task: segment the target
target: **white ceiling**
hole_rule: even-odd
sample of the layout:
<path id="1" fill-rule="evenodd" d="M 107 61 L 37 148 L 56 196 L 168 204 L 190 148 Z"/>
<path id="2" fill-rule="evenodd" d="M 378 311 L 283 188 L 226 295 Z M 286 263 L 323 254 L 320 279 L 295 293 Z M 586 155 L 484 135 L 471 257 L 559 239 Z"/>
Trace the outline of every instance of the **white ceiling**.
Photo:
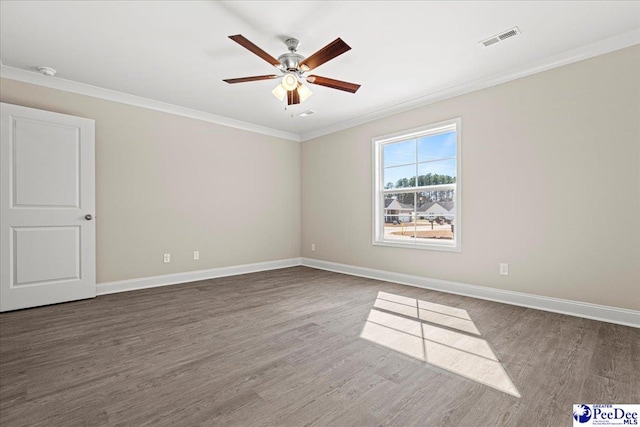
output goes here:
<path id="1" fill-rule="evenodd" d="M 40 1 L 0 1 L 0 58 L 5 72 L 8 67 L 31 71 L 42 65 L 58 69 L 57 79 L 69 80 L 142 97 L 277 130 L 303 139 L 382 115 L 483 81 L 551 63 L 601 41 L 625 37 L 625 44 L 639 43 L 640 1 L 471 1 L 467 2 L 335 1 L 255 1 L 251 2 L 183 1 Z M 240 33 L 276 58 L 287 50 L 283 40 L 293 36 L 301 41 L 299 53 L 307 57 L 339 36 L 353 49 L 314 70 L 314 74 L 362 84 L 356 95 L 310 84 L 314 95 L 302 104 L 288 109 L 270 93 L 277 81 L 271 80 L 229 85 L 221 79 L 274 73 L 274 67 L 226 37 Z M 478 42 L 517 25 L 523 34 L 485 49 Z M 303 119 L 295 115 L 310 108 L 317 113 Z"/>

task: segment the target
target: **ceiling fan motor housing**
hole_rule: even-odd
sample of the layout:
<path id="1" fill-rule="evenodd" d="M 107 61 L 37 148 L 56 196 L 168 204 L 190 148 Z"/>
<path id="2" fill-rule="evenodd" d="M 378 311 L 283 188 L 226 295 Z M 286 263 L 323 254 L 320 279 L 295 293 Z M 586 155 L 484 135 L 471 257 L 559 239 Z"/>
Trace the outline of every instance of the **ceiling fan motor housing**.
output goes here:
<path id="1" fill-rule="evenodd" d="M 280 62 L 281 66 L 284 70 L 291 71 L 298 71 L 298 64 L 305 58 L 301 55 L 296 53 L 291 52 L 289 53 L 285 53 L 278 57 L 278 61 Z"/>

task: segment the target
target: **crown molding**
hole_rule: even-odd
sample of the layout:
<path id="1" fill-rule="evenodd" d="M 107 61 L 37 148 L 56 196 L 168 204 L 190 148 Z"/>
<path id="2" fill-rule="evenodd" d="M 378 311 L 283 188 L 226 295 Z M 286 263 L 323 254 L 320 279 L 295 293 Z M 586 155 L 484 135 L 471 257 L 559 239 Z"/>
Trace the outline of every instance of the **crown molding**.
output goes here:
<path id="1" fill-rule="evenodd" d="M 0 63 L 0 77 L 64 91 L 149 109 L 203 121 L 252 132 L 299 142 L 301 138 L 296 134 L 262 126 L 188 108 L 125 93 L 60 78 L 45 76 L 38 73 L 7 66 Z"/>
<path id="2" fill-rule="evenodd" d="M 299 135 L 302 142 L 357 126 L 363 124 L 408 111 L 458 96 L 490 87 L 580 61 L 635 45 L 640 43 L 640 29 L 638 29 L 575 49 L 568 51 L 503 72 L 491 75 L 480 79 L 416 98 L 412 100 L 388 107 L 330 126 Z"/>
<path id="3" fill-rule="evenodd" d="M 33 72 L 7 66 L 0 62 L 0 77 L 79 94 L 154 110 L 275 137 L 302 142 L 425 106 L 448 99 L 514 80 L 635 45 L 640 43 L 640 28 L 621 35 L 616 36 L 515 68 L 510 70 L 419 97 L 409 101 L 387 107 L 329 126 L 307 133 L 297 134 L 267 127 L 150 99 L 56 77 L 49 77 Z"/>

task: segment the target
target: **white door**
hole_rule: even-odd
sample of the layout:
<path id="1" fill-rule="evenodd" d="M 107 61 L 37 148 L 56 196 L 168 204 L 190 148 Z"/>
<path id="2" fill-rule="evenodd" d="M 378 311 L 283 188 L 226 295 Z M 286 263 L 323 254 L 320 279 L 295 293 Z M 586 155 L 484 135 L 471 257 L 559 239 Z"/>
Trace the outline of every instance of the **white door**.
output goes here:
<path id="1" fill-rule="evenodd" d="M 94 121 L 87 119 L 8 104 L 0 103 L 1 122 L 0 165 L 0 311 L 12 310 L 92 297 L 96 296 L 95 271 L 95 202 Z"/>

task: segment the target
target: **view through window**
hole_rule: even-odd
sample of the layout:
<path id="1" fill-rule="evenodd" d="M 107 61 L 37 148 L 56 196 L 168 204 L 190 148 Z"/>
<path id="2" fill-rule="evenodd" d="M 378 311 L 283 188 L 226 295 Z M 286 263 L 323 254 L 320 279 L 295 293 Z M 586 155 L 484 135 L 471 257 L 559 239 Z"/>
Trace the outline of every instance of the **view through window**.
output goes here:
<path id="1" fill-rule="evenodd" d="M 374 244 L 397 246 L 413 246 L 433 249 L 460 250 L 460 165 L 459 161 L 460 141 L 460 118 L 393 135 L 374 138 L 375 178 L 374 211 Z"/>

